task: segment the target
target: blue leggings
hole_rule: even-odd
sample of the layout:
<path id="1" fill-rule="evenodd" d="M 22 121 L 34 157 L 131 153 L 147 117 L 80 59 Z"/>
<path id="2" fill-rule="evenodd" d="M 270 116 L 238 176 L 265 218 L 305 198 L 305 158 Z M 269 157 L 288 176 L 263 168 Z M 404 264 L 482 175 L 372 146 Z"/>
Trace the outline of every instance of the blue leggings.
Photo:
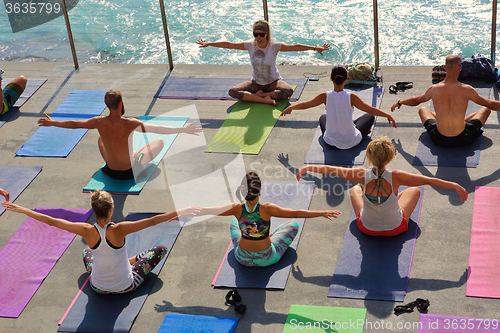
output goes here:
<path id="1" fill-rule="evenodd" d="M 239 240 L 242 236 L 237 218 L 233 218 L 230 224 L 231 237 L 234 247 L 236 260 L 241 264 L 245 266 L 256 266 L 263 267 L 272 265 L 279 261 L 294 239 L 298 232 L 299 228 L 299 224 L 294 221 L 284 223 L 277 228 L 273 233 L 271 237 L 271 245 L 267 250 L 255 252 L 246 251 L 239 248 Z"/>

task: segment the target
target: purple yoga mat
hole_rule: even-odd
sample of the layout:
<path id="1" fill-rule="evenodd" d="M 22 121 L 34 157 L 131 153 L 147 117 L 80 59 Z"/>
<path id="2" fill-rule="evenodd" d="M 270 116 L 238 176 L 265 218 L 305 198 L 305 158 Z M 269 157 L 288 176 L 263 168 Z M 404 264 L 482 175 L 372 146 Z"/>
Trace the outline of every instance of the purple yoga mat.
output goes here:
<path id="1" fill-rule="evenodd" d="M 28 217 L 26 220 L 0 251 L 0 316 L 17 318 L 21 313 L 51 270 L 74 238 L 75 234 L 60 229 L 35 220 Z M 36 208 L 35 211 L 54 217 L 63 219 L 73 222 L 85 222 L 90 216 L 92 211 L 85 209 L 41 208 Z M 19 261 L 21 257 L 22 267 L 15 267 L 15 263 Z"/>
<path id="2" fill-rule="evenodd" d="M 466 332 L 475 333 L 500 332 L 500 320 L 496 319 L 491 319 L 471 318 L 428 314 L 421 314 L 419 324 L 418 333 L 468 333 Z"/>

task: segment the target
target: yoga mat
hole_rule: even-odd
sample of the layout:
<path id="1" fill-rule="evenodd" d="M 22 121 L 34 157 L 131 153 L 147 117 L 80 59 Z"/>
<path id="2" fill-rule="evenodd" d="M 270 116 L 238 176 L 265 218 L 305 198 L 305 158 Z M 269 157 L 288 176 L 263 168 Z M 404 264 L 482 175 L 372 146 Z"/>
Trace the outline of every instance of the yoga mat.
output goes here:
<path id="1" fill-rule="evenodd" d="M 219 153 L 237 153 L 257 155 L 262 148 L 280 116 L 281 113 L 288 104 L 288 100 L 279 100 L 277 106 L 251 102 L 239 101 L 235 104 L 232 110 L 204 152 Z"/>
<path id="2" fill-rule="evenodd" d="M 195 332 L 212 333 L 232 333 L 236 328 L 239 318 L 229 317 L 205 316 L 203 315 L 193 315 L 173 313 L 168 313 L 157 333 L 191 333 Z"/>
<path id="3" fill-rule="evenodd" d="M 298 222 L 300 227 L 297 235 L 281 259 L 276 264 L 266 267 L 247 267 L 240 264 L 236 261 L 232 242 L 230 245 L 212 285 L 216 287 L 247 288 L 284 289 L 286 285 L 290 270 L 293 262 L 305 219 L 301 218 L 286 219 L 282 218 L 271 218 L 271 229 L 274 230 L 283 223 L 292 220 Z M 285 208 L 308 210 L 315 187 L 314 182 L 294 182 L 264 181 L 262 185 L 261 198 L 261 202 L 271 202 Z"/>
<path id="4" fill-rule="evenodd" d="M 0 297 L 0 317 L 18 318 L 21 313 L 56 263 L 74 238 L 74 234 L 38 221 L 28 217 L 26 220 L 0 251 Z M 41 208 L 36 208 L 35 211 L 57 218 L 61 218 L 73 222 L 85 222 L 90 216 L 92 211 L 83 209 Z M 15 267 L 14 263 L 22 255 L 22 267 Z"/>
<path id="5" fill-rule="evenodd" d="M 26 103 L 29 98 L 48 80 L 46 79 L 28 79 L 27 84 L 25 89 L 19 98 L 14 105 L 13 108 L 6 113 L 0 116 L 0 127 L 8 121 L 15 112 L 14 108 L 19 108 Z M 9 83 L 14 79 L 11 78 L 2 80 L 2 89 Z"/>
<path id="6" fill-rule="evenodd" d="M 368 137 L 363 139 L 357 146 L 349 149 L 339 149 L 325 143 L 320 127 L 318 126 L 304 162 L 306 164 L 346 165 L 363 165 L 366 155 L 366 148 L 371 139 L 374 127 L 372 127 L 372 132 L 370 132 Z M 366 103 L 374 107 L 379 108 L 381 103 L 384 91 L 383 87 L 366 87 L 364 88 L 347 88 L 344 90 L 353 92 L 357 95 Z M 353 121 L 365 113 L 355 108 L 353 115 Z"/>
<path id="7" fill-rule="evenodd" d="M 9 192 L 10 197 L 9 201 L 12 202 L 17 198 L 42 170 L 42 166 L 26 167 L 28 166 L 14 166 L 0 165 L 0 187 L 8 192 Z M 6 210 L 0 205 L 0 215 Z M 3 196 L 0 196 L 0 202 L 3 202 L 4 200 Z"/>
<path id="8" fill-rule="evenodd" d="M 467 333 L 465 332 L 476 333 L 500 332 L 500 323 L 498 319 L 487 319 L 473 318 L 450 316 L 427 314 L 420 314 L 418 333 Z"/>
<path id="9" fill-rule="evenodd" d="M 497 282 L 500 275 L 500 267 L 496 263 L 500 262 L 500 253 L 498 249 L 498 240 L 500 236 L 500 215 L 498 211 L 498 205 L 500 198 L 500 188 L 496 187 L 476 187 L 475 191 L 472 224 L 467 285 L 466 295 L 476 297 L 500 298 L 500 286 Z"/>
<path id="10" fill-rule="evenodd" d="M 382 300 L 403 302 L 405 297 L 417 233 L 424 187 L 420 187 L 421 193 L 418 203 L 410 218 L 408 231 L 393 237 L 369 236 L 360 232 L 356 223 L 356 218 L 353 211 L 350 218 L 351 222 L 346 232 L 329 290 L 328 297 Z"/>
<path id="11" fill-rule="evenodd" d="M 298 305 L 292 304 L 288 315 L 286 321 L 283 333 L 289 333 L 298 331 L 317 332 L 355 333 L 362 333 L 365 321 L 366 309 L 322 306 L 318 306 Z"/>
<path id="12" fill-rule="evenodd" d="M 426 130 L 424 129 L 420 137 L 416 152 L 413 161 L 412 165 L 439 166 L 461 167 L 476 168 L 479 162 L 481 146 L 483 136 L 481 135 L 472 145 L 463 147 L 440 147 L 433 144 Z M 471 101 L 469 101 L 466 115 L 478 111 L 482 106 L 479 105 Z M 491 87 L 486 88 L 476 88 L 479 94 L 485 98 L 489 98 Z M 429 110 L 434 111 L 432 101 Z"/>
<path id="13" fill-rule="evenodd" d="M 212 77 L 197 77 L 193 76 L 185 77 L 174 77 L 170 76 L 162 87 L 161 86 L 155 96 L 156 98 L 169 99 L 192 99 L 215 100 L 236 100 L 228 95 L 228 91 L 231 87 L 249 80 L 244 78 Z M 297 86 L 289 101 L 297 101 L 299 98 L 308 80 L 307 78 L 285 78 L 284 81 L 291 85 Z"/>
<path id="14" fill-rule="evenodd" d="M 91 192 L 97 189 L 104 190 L 110 193 L 129 194 L 138 195 L 141 191 L 165 155 L 177 136 L 177 134 L 164 135 L 152 133 L 133 132 L 133 149 L 136 151 L 157 138 L 162 138 L 164 141 L 164 147 L 156 157 L 151 161 L 143 172 L 139 175 L 135 175 L 135 179 L 123 180 L 117 180 L 106 175 L 99 169 L 93 176 L 89 183 L 84 187 L 83 192 Z M 189 117 L 163 117 L 141 116 L 137 119 L 150 123 L 158 125 L 176 127 L 183 127 Z"/>
<path id="15" fill-rule="evenodd" d="M 95 293 L 87 282 L 83 287 L 63 320 L 57 332 L 129 332 L 134 321 L 139 313 L 161 270 L 166 259 L 163 259 L 148 275 L 142 284 L 134 291 L 123 294 L 110 294 L 106 295 Z M 182 223 L 176 220 L 169 223 L 161 223 L 132 234 L 127 235 L 126 241 L 127 247 L 127 252 L 130 257 L 152 248 L 157 245 L 165 245 L 168 249 L 167 258 L 174 244 L 176 239 L 182 228 Z M 125 220 L 130 221 L 135 221 L 157 215 L 152 213 L 130 213 Z M 84 269 L 82 264 L 82 273 Z"/>
<path id="16" fill-rule="evenodd" d="M 55 127 L 40 127 L 26 143 L 16 152 L 16 156 L 64 157 L 69 156 L 69 154 L 88 131 L 87 129 L 71 129 Z M 52 120 L 84 120 L 101 115 L 105 108 L 104 97 L 106 91 L 96 90 L 73 90 L 66 98 L 55 111 L 51 115 Z"/>

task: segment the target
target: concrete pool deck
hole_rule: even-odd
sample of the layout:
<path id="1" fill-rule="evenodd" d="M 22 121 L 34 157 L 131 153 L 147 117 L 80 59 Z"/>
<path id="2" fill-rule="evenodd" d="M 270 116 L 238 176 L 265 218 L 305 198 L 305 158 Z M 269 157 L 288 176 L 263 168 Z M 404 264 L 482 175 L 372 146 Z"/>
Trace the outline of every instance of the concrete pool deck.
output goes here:
<path id="1" fill-rule="evenodd" d="M 439 190 L 426 186 L 420 221 L 420 234 L 416 242 L 405 303 L 337 298 L 327 298 L 327 293 L 339 254 L 352 207 L 347 193 L 318 189 L 312 200 L 310 209 L 334 209 L 343 212 L 334 222 L 323 218 L 307 219 L 297 251 L 297 256 L 284 291 L 247 289 L 239 290 L 247 310 L 240 320 L 236 332 L 282 332 L 291 304 L 366 308 L 368 322 L 391 322 L 394 330 L 365 328 L 364 332 L 417 332 L 417 328 L 397 330 L 397 323 L 415 326 L 419 319 L 418 311 L 397 316 L 393 312 L 394 306 L 425 298 L 430 300 L 429 314 L 498 319 L 499 300 L 465 296 L 475 186 L 500 186 L 498 163 L 500 152 L 499 114 L 493 112 L 487 122 L 478 168 L 434 167 L 412 166 L 412 161 L 422 129 L 417 108 L 403 106 L 392 114 L 399 127 L 395 129 L 380 117 L 374 131 L 374 138 L 385 135 L 401 143 L 397 156 L 389 167 L 419 174 L 432 175 L 459 183 L 469 191 L 469 200 L 462 204 L 454 190 Z M 118 89 L 123 92 L 127 116 L 174 114 L 181 108 L 195 105 L 206 142 L 210 142 L 221 125 L 234 101 L 157 99 L 153 97 L 167 74 L 169 67 L 162 65 L 84 64 L 78 71 L 69 63 L 2 62 L 3 78 L 11 78 L 19 75 L 48 81 L 0 130 L 0 165 L 43 166 L 43 170 L 14 202 L 27 208 L 43 207 L 90 208 L 89 195 L 81 191 L 92 175 L 103 163 L 97 147 L 98 131 L 89 131 L 67 158 L 15 157 L 15 153 L 37 130 L 37 120 L 45 113 L 51 114 L 72 90 L 101 90 Z M 211 283 L 230 241 L 228 218 L 215 217 L 206 221 L 184 226 L 151 292 L 131 329 L 131 333 L 157 332 L 167 312 L 233 317 L 238 316 L 233 307 L 223 304 L 227 289 L 213 289 Z M 86 244 L 77 236 L 62 256 L 18 318 L 0 318 L 0 331 L 5 333 L 32 332 L 40 333 L 57 331 L 58 323 L 86 278 L 81 253 Z M 297 111 L 279 120 L 259 155 L 243 155 L 246 169 L 259 171 L 263 180 L 295 180 L 294 170 L 302 166 L 315 132 L 322 107 Z M 160 174 L 137 196 L 114 195 L 116 210 L 113 220 L 118 221 L 130 212 L 163 212 L 175 209 L 165 170 L 175 171 L 179 176 L 177 183 L 205 175 L 221 168 L 235 157 L 224 154 L 203 154 L 204 146 L 178 155 L 173 164 L 162 165 Z M 431 66 L 396 67 L 383 67 L 385 91 L 380 109 L 387 111 L 396 100 L 422 93 L 431 83 Z M 282 77 L 303 77 L 304 72 L 321 79 L 307 83 L 300 99 L 304 101 L 332 88 L 329 78 L 330 67 L 306 66 L 278 66 Z M 221 65 L 176 65 L 171 76 L 250 77 L 251 66 Z M 27 217 L 6 211 L 0 217 L 0 249 L 4 246 Z M 398 81 L 413 81 L 413 88 L 395 95 L 389 93 L 388 86 Z M 22 253 L 19 258 L 13 258 L 13 269 L 22 269 Z M 199 192 L 206 189 L 192 189 Z"/>

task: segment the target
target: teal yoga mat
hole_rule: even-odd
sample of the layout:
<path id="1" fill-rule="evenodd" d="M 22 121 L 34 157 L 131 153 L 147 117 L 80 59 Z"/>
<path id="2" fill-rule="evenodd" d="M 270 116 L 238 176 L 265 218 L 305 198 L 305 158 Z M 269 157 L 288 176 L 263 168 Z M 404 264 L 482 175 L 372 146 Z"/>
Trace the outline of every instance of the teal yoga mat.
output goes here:
<path id="1" fill-rule="evenodd" d="M 133 149 L 137 150 L 157 138 L 163 138 L 165 144 L 162 150 L 150 163 L 143 173 L 142 173 L 134 179 L 124 180 L 117 180 L 106 175 L 99 169 L 93 176 L 89 183 L 84 187 L 83 192 L 91 192 L 97 189 L 104 190 L 111 193 L 126 194 L 139 194 L 174 141 L 178 134 L 163 135 L 152 133 L 146 133 L 134 132 L 133 145 Z M 161 125 L 175 127 L 183 127 L 189 117 L 164 117 L 142 116 L 137 118 L 145 122 L 153 123 L 157 125 Z"/>
<path id="2" fill-rule="evenodd" d="M 223 317 L 199 315 L 180 314 L 174 313 L 168 313 L 165 318 L 160 328 L 157 333 L 191 333 L 195 332 L 212 333 L 232 333 L 236 328 L 239 318 L 231 317 Z"/>
<path id="3" fill-rule="evenodd" d="M 54 127 L 40 127 L 26 143 L 16 153 L 17 156 L 57 157 L 66 157 L 74 148 L 87 132 L 87 129 L 69 129 Z M 76 90 L 71 92 L 68 96 L 52 114 L 51 117 L 54 120 L 82 120 L 101 115 L 105 108 L 104 97 L 106 91 L 80 90 Z"/>
<path id="4" fill-rule="evenodd" d="M 373 127 L 371 132 L 368 137 L 363 139 L 357 146 L 349 149 L 339 149 L 325 143 L 320 127 L 318 126 L 304 162 L 306 164 L 346 165 L 363 165 L 366 155 L 366 147 L 371 140 L 371 136 L 373 132 Z M 384 91 L 384 88 L 380 87 L 348 88 L 344 90 L 353 92 L 361 98 L 364 102 L 377 108 L 379 108 L 381 103 Z M 365 113 L 355 108 L 353 115 L 354 120 Z"/>
<path id="5" fill-rule="evenodd" d="M 165 245 L 168 249 L 167 255 L 148 275 L 142 284 L 134 291 L 123 294 L 112 294 L 104 295 L 94 292 L 88 282 L 83 286 L 61 321 L 58 332 L 106 332 L 125 333 L 129 332 L 133 324 L 152 288 L 183 226 L 182 222 L 177 220 L 167 223 L 162 223 L 142 230 L 127 236 L 126 243 L 129 257 L 135 255 L 159 245 Z M 131 213 L 127 216 L 126 221 L 135 221 L 157 215 L 152 213 Z M 82 273 L 86 270 L 80 260 Z"/>

